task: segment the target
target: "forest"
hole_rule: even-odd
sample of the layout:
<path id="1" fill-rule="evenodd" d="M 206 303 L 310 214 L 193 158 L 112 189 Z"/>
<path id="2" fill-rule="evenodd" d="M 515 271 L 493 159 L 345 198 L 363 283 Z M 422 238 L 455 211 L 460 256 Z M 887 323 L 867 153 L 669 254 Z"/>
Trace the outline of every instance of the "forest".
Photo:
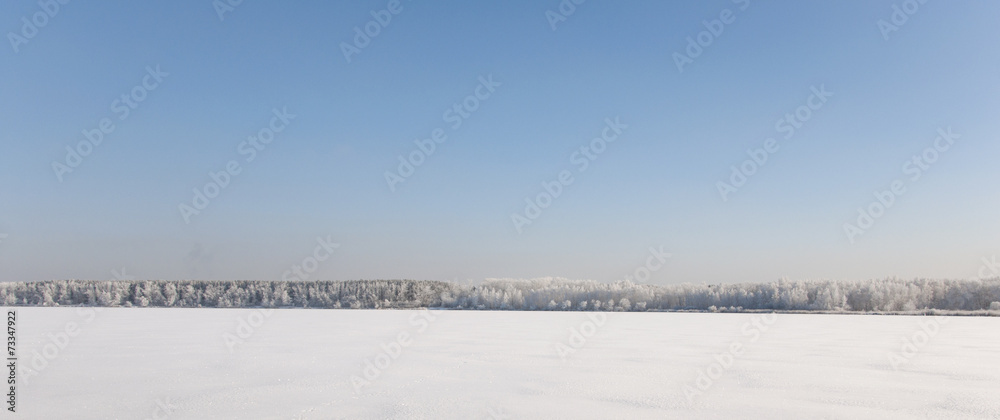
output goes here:
<path id="1" fill-rule="evenodd" d="M 397 280 L 312 281 L 294 282 L 272 281 L 195 281 L 129 280 L 107 281 L 70 280 L 0 283 L 0 299 L 6 306 L 62 306 L 220 308 L 264 307 L 269 308 L 398 309 L 425 307 L 441 309 L 559 311 L 749 311 L 753 310 L 851 312 L 1000 311 L 1000 278 L 967 280 L 898 279 L 894 278 L 863 281 L 799 281 L 781 280 L 763 283 L 653 285 L 625 281 L 607 283 L 550 278 L 529 279 L 492 279 L 476 285 L 433 281 Z"/>

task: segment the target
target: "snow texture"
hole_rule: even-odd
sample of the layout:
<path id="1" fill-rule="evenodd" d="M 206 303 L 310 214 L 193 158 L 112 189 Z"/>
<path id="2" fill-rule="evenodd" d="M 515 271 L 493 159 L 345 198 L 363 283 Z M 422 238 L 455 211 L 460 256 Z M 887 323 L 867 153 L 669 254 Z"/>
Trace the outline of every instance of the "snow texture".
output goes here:
<path id="1" fill-rule="evenodd" d="M 672 418 L 979 419 L 1000 419 L 1000 318 L 964 317 L 778 314 L 405 310 L 50 308 L 18 308 L 18 416 L 35 419 L 367 419 Z"/>

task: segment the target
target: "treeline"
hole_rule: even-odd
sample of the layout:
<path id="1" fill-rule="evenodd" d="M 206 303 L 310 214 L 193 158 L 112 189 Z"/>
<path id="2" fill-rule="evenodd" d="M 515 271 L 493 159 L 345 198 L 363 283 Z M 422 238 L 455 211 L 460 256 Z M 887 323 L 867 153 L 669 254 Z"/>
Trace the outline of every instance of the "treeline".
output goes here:
<path id="1" fill-rule="evenodd" d="M 865 281 L 778 281 L 766 283 L 649 285 L 629 282 L 605 283 L 548 278 L 527 280 L 495 279 L 476 286 L 434 281 L 382 280 L 292 282 L 268 281 L 82 281 L 78 280 L 0 283 L 0 299 L 6 306 L 65 306 L 70 305 L 124 307 L 266 307 L 378 309 L 423 307 L 457 309 L 501 310 L 646 311 L 683 310 L 733 311 L 752 310 L 787 310 L 865 312 L 960 311 L 1000 310 L 1000 278 L 977 280 L 888 279 Z"/>

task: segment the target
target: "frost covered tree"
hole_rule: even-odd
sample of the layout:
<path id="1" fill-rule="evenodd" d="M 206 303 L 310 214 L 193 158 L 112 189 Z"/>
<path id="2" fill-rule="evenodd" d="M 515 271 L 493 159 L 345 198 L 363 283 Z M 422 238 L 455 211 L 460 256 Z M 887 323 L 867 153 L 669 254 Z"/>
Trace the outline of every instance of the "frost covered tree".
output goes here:
<path id="1" fill-rule="evenodd" d="M 329 282 L 200 281 L 75 281 L 17 282 L 0 284 L 0 296 L 6 305 L 62 306 L 67 305 L 183 307 L 413 308 L 422 307 L 504 310 L 650 311 L 669 310 L 707 310 L 713 306 L 733 310 L 881 311 L 910 311 L 952 310 L 971 311 L 1000 310 L 1000 279 L 955 280 L 899 279 L 880 279 L 868 281 L 790 281 L 785 279 L 765 283 L 648 285 L 628 282 L 606 283 L 547 278 L 529 280 L 492 279 L 475 286 L 429 281 L 395 280 L 368 280 Z"/>

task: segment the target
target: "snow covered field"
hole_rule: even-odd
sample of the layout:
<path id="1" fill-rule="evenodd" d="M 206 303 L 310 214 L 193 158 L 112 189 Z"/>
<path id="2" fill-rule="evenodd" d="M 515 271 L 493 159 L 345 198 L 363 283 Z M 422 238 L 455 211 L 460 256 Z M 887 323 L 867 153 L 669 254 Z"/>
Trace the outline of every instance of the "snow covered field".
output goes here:
<path id="1" fill-rule="evenodd" d="M 18 308 L 18 416 L 28 419 L 203 419 L 458 418 L 481 419 L 553 418 L 822 418 L 827 419 L 1000 418 L 1000 318 L 777 314 L 532 312 L 445 311 L 157 309 Z"/>

